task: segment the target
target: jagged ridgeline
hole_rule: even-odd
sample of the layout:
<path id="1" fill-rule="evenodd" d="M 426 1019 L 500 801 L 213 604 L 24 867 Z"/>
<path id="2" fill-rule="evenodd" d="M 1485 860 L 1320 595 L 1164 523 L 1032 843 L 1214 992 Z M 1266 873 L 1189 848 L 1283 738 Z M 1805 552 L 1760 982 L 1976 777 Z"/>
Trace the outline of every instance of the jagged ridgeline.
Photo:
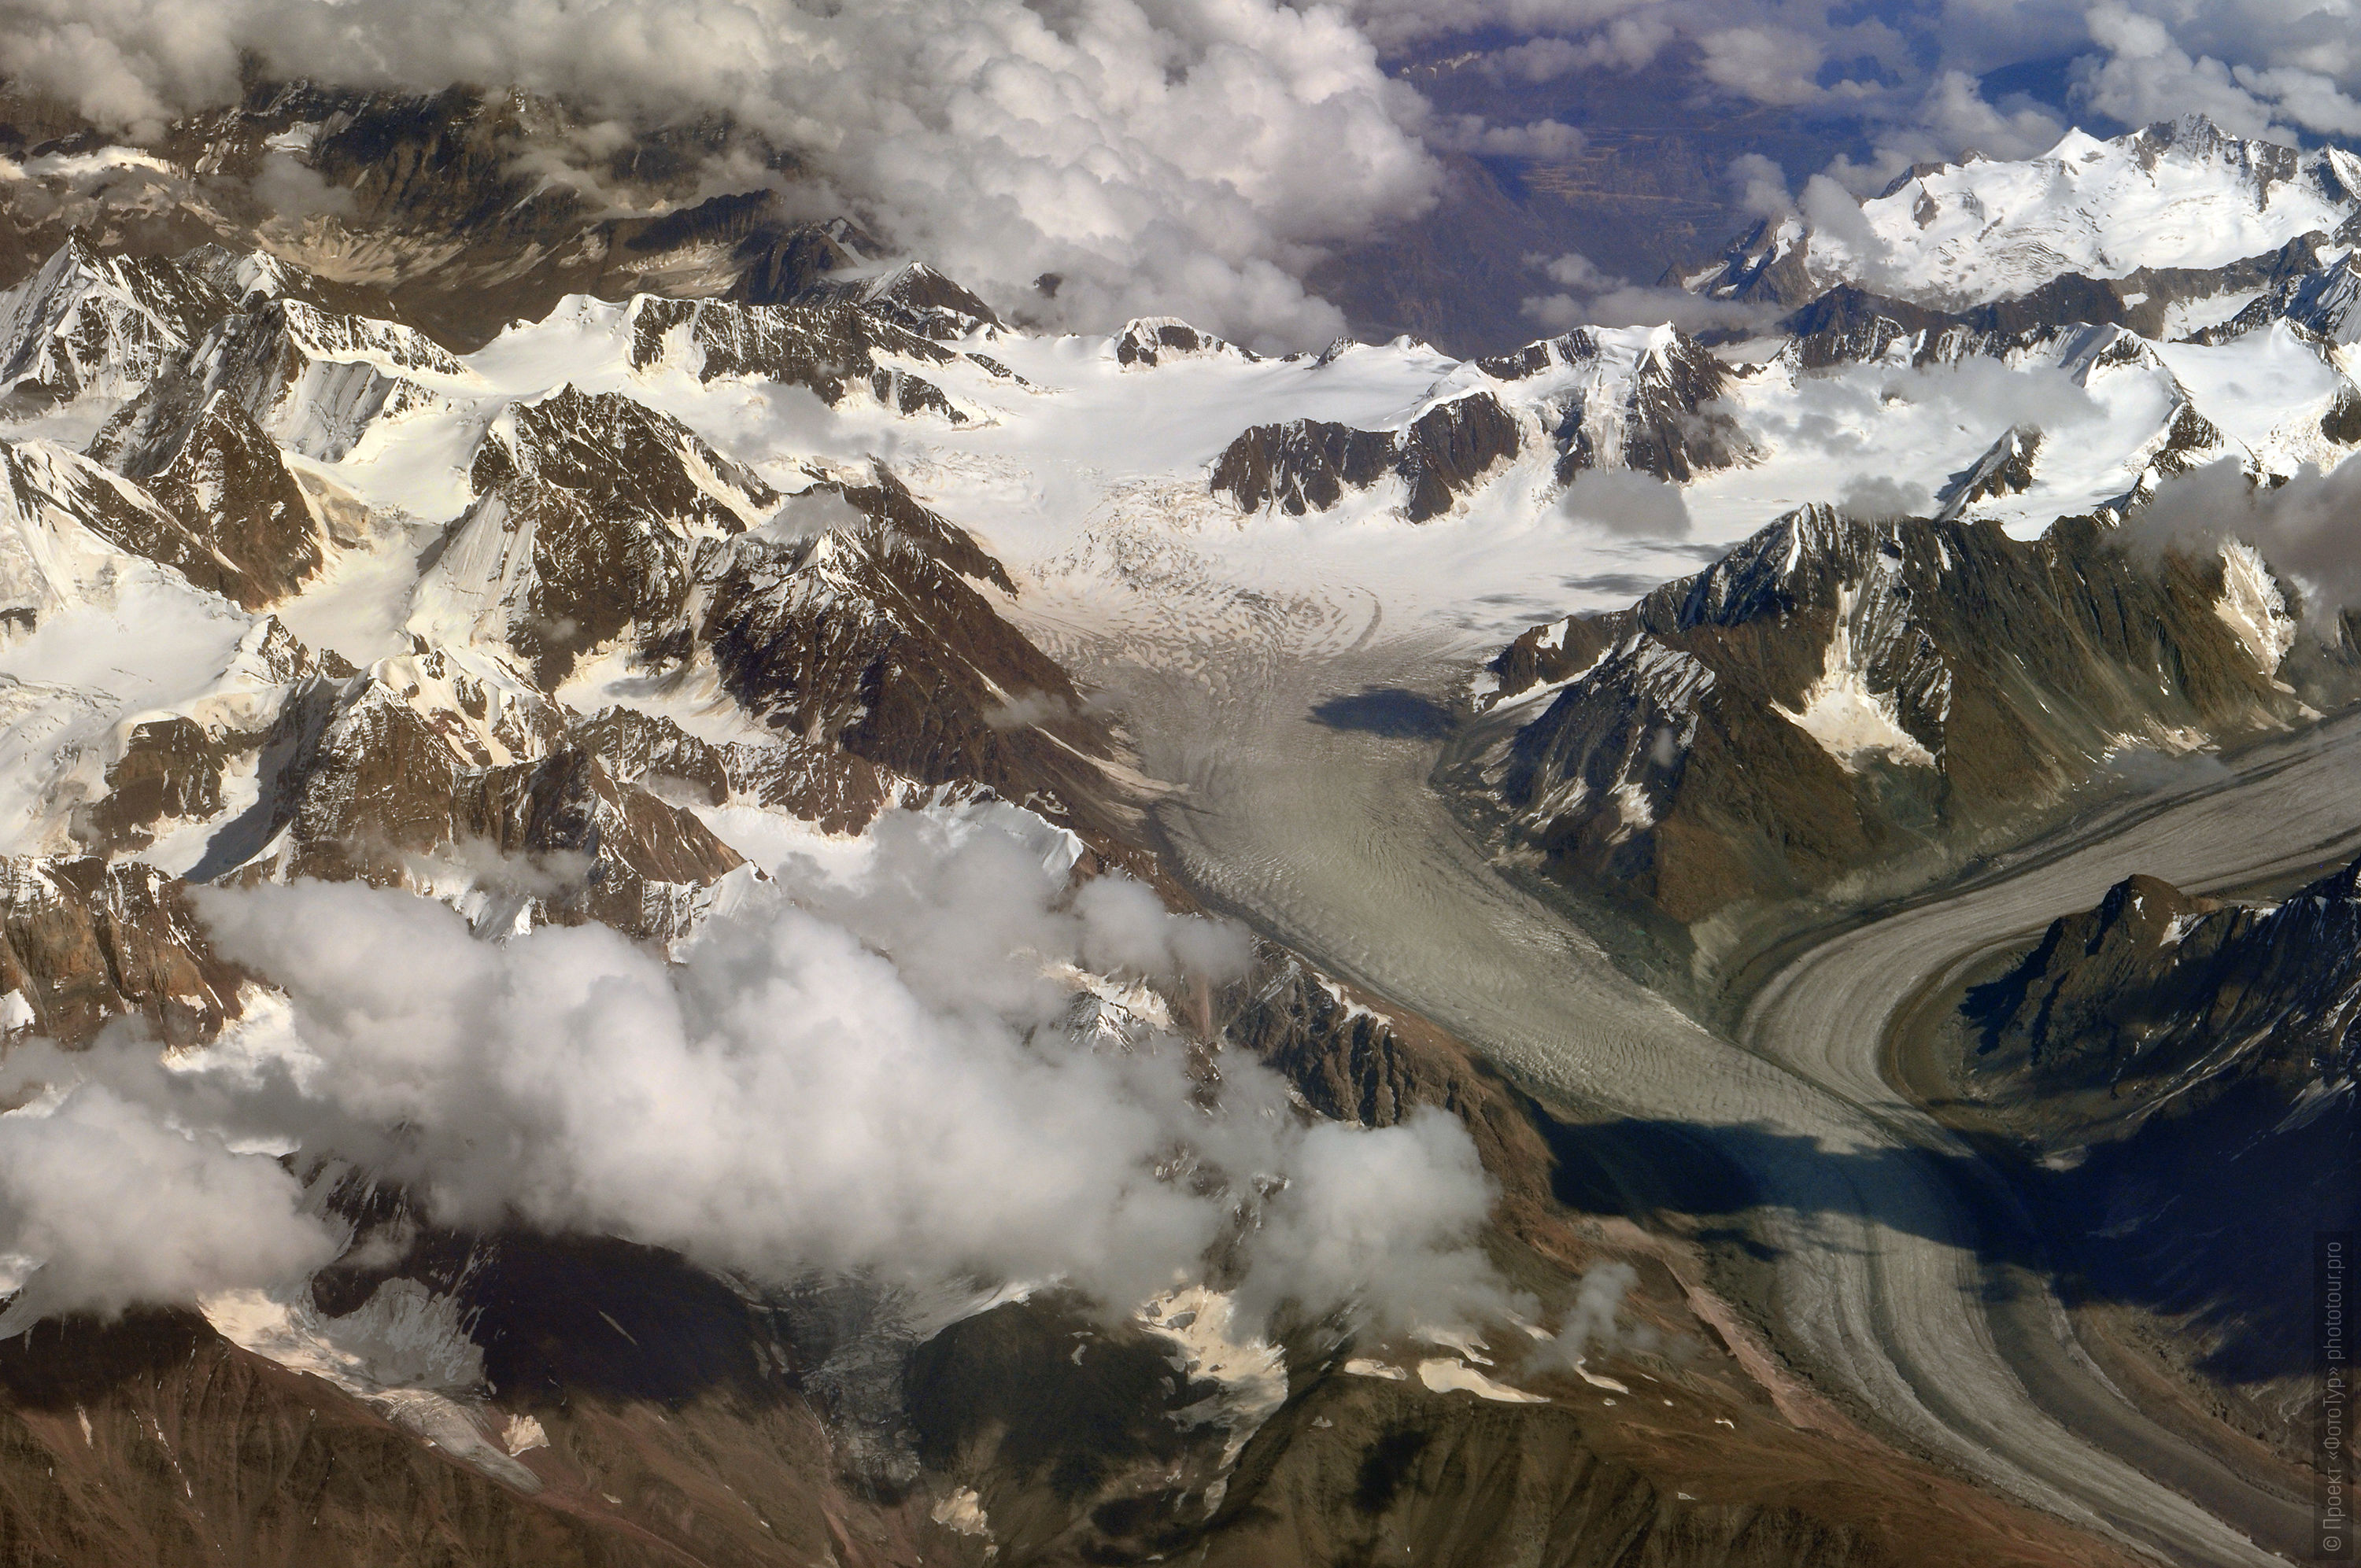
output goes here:
<path id="1" fill-rule="evenodd" d="M 2193 118 L 2103 142 L 2076 133 L 2039 160 L 1918 166 L 1863 206 L 1861 233 L 1830 236 L 1793 219 L 1765 224 L 1690 288 L 1778 317 L 1768 356 L 1714 388 L 1747 440 L 1741 461 L 1775 467 L 1781 436 L 1749 419 L 1772 392 L 1842 421 L 1844 387 L 1881 398 L 1897 424 L 1948 398 L 1989 409 L 1980 445 L 1938 466 L 1895 449 L 1851 498 L 1784 515 L 1713 565 L 1618 610 L 1587 610 L 1532 628 L 1499 652 L 1475 685 L 1477 730 L 1462 744 L 1455 784 L 1507 847 L 1651 921 L 1690 927 L 1734 906 L 1898 888 L 2024 834 L 2094 787 L 2154 772 L 2147 762 L 2305 722 L 2353 697 L 2357 646 L 2335 587 L 2308 600 L 2299 577 L 2236 537 L 2236 519 L 2160 541 L 2136 523 L 2162 488 L 2208 465 L 2235 466 L 2260 493 L 2346 459 L 2361 422 L 2351 365 L 2361 163 L 2334 148 L 2308 153 L 2235 138 Z"/>
<path id="2" fill-rule="evenodd" d="M 2044 1197 L 2090 1234 L 2078 1266 L 2099 1289 L 2197 1327 L 2205 1367 L 2228 1392 L 2230 1420 L 2300 1462 L 2311 1444 L 2305 1384 L 2309 1299 L 2277 1283 L 2309 1269 L 2313 1235 L 2352 1229 L 2360 1203 L 2350 1178 L 2361 1146 L 2354 1089 L 2361 1052 L 2361 904 L 2350 865 L 2265 905 L 2196 896 L 2139 873 L 2113 886 L 2096 907 L 2060 917 L 2004 969 L 1968 989 L 1960 1010 L 1956 1082 L 2045 1159 Z"/>
<path id="3" fill-rule="evenodd" d="M 1691 925 L 1734 903 L 1820 893 L 1847 878 L 1919 857 L 1921 875 L 1962 854 L 2019 837 L 2127 756 L 2179 753 L 2217 740 L 2289 728 L 2351 698 L 2361 657 L 2349 616 L 2333 614 L 2328 639 L 2300 634 L 2289 608 L 2294 593 L 2245 544 L 2195 554 L 2136 552 L 2099 519 L 2064 519 L 2026 541 L 1985 520 L 1870 520 L 1815 507 L 1785 517 L 1702 573 L 1664 586 L 1625 610 L 1570 617 L 1527 631 L 1479 676 L 1482 742 L 1458 776 L 1513 845 L 1537 851 L 1557 873 Z"/>

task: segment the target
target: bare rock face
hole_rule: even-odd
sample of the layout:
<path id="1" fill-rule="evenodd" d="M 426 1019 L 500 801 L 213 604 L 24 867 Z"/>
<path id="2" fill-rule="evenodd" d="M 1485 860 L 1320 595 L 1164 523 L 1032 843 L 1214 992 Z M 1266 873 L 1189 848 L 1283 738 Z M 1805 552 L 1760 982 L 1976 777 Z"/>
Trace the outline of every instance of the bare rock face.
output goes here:
<path id="1" fill-rule="evenodd" d="M 166 464 L 145 477 L 148 489 L 181 522 L 188 539 L 203 552 L 157 557 L 181 569 L 191 580 L 251 609 L 263 608 L 291 594 L 324 565 L 323 526 L 276 445 L 258 428 L 242 405 L 218 393 L 206 405 Z"/>
<path id="2" fill-rule="evenodd" d="M 456 846 L 486 846 L 504 862 L 541 867 L 556 872 L 549 888 L 531 888 L 539 919 L 566 924 L 594 922 L 659 940 L 686 936 L 698 910 L 697 894 L 744 862 L 690 813 L 637 787 L 617 784 L 591 753 L 569 743 L 533 762 L 514 764 L 464 780 L 454 793 L 450 839 Z"/>
<path id="3" fill-rule="evenodd" d="M 1334 507 L 1348 488 L 1364 490 L 1392 472 L 1400 450 L 1397 433 L 1359 431 L 1331 422 L 1303 420 L 1251 428 L 1233 441 L 1214 465 L 1211 485 L 1217 493 L 1227 493 L 1244 511 L 1273 506 L 1294 517 Z"/>
<path id="4" fill-rule="evenodd" d="M 893 360 L 941 365 L 960 357 L 904 322 L 950 331 L 935 308 L 907 309 L 891 300 L 845 299 L 821 291 L 813 303 L 755 305 L 720 301 L 642 297 L 632 302 L 631 364 L 639 369 L 664 362 L 683 342 L 694 356 L 684 366 L 703 381 L 750 376 L 807 388 L 832 407 L 857 394 L 902 414 L 933 413 L 956 425 L 972 417 L 937 385 Z M 943 291 L 920 289 L 919 296 L 939 298 Z"/>
<path id="5" fill-rule="evenodd" d="M 7 1033 L 32 1032 L 71 1046 L 86 1042 L 107 1020 L 124 1015 L 142 1019 L 167 1043 L 183 1046 L 210 1041 L 226 1020 L 241 1015 L 240 973 L 211 953 L 178 881 L 136 861 L 0 859 L 0 1025 Z"/>
<path id="6" fill-rule="evenodd" d="M 1954 477 L 1937 499 L 1944 512 L 1955 514 L 1981 499 L 2023 492 L 2032 485 L 2034 466 L 2045 440 L 2039 429 L 2017 425 L 2004 433 L 1972 466 Z"/>
<path id="7" fill-rule="evenodd" d="M 1114 353 L 1118 364 L 1127 369 L 1152 369 L 1166 362 L 1213 355 L 1225 355 L 1252 362 L 1259 356 L 1175 317 L 1148 317 L 1131 320 L 1115 335 Z"/>
<path id="8" fill-rule="evenodd" d="M 1728 247 L 1719 264 L 1689 285 L 1697 291 L 1712 298 L 1749 303 L 1802 307 L 1823 291 L 1807 268 L 1808 239 L 1790 232 L 1792 226 L 1775 219 L 1764 219 Z"/>
<path id="9" fill-rule="evenodd" d="M 716 806 L 729 799 L 731 788 L 728 762 L 722 750 L 686 732 L 671 719 L 617 706 L 573 727 L 573 739 L 598 757 L 609 777 L 623 784 L 641 784 L 675 796 L 691 796 Z"/>
<path id="10" fill-rule="evenodd" d="M 917 783 L 979 784 L 1060 818 L 1104 788 L 1092 760 L 1111 754 L 1104 723 L 1090 714 L 1067 673 L 999 615 L 971 578 L 1007 585 L 1005 574 L 962 532 L 918 504 L 890 478 L 873 486 L 835 486 L 854 521 L 797 541 L 742 538 L 714 577 L 697 633 L 739 704 L 784 737 L 829 745 Z"/>
<path id="11" fill-rule="evenodd" d="M 2314 331 L 2328 332 L 2339 291 L 2332 278 L 2340 264 L 2323 265 L 2319 251 L 2329 236 L 2316 232 L 2268 252 L 2214 268 L 2149 267 L 2111 280 L 2068 273 L 2011 298 L 1955 311 L 1882 295 L 1846 281 L 1810 297 L 1778 324 L 1796 340 L 1789 352 L 1805 370 L 1899 357 L 1916 365 L 1953 362 L 1970 355 L 1995 356 L 2042 343 L 2083 327 L 2113 326 L 2160 342 L 2169 331 L 2171 307 L 2182 302 L 2260 291 L 2262 294 L 2230 321 L 2195 333 L 2193 341 L 2216 344 L 2285 315 Z"/>
<path id="12" fill-rule="evenodd" d="M 104 773 L 108 793 L 88 807 L 85 815 L 89 841 L 101 854 L 145 850 L 154 842 L 154 826 L 170 819 L 203 821 L 223 810 L 222 780 L 229 751 L 225 742 L 189 718 L 176 716 L 136 724 L 126 740 L 124 753 Z"/>
<path id="13" fill-rule="evenodd" d="M 1871 523 L 1815 507 L 1789 515 L 1701 574 L 1664 586 L 1629 609 L 1536 627 L 1495 660 L 1485 704 L 1500 718 L 1460 778 L 1515 843 L 1539 851 L 1559 873 L 1688 924 L 1737 899 L 1801 894 L 1884 858 L 2012 829 L 2103 768 L 2118 750 L 2279 726 L 2303 712 L 2295 680 L 2323 701 L 2353 677 L 2335 654 L 2240 634 L 2229 575 L 2248 563 L 2169 556 L 2154 570 L 2132 561 L 2098 524 L 2066 519 L 2033 543 L 2012 541 L 1996 525 L 1949 521 Z"/>
<path id="14" fill-rule="evenodd" d="M 1780 322 L 1781 326 L 1796 340 L 1794 351 L 1800 367 L 1809 369 L 1885 359 L 1897 343 L 1909 342 L 1912 360 L 1939 357 L 1950 341 L 1945 334 L 1966 334 L 1962 319 L 1937 309 L 1883 297 L 1851 284 L 1839 284 L 1814 298 Z"/>
<path id="15" fill-rule="evenodd" d="M 701 549 L 767 518 L 781 499 L 764 481 L 719 455 L 680 423 L 618 393 L 585 394 L 569 386 L 539 403 L 512 408 L 497 420 L 474 455 L 469 476 L 478 499 L 453 527 L 429 580 L 429 593 L 454 610 L 453 636 L 467 636 L 489 618 L 547 686 L 563 680 L 580 652 L 633 628 L 666 628 L 685 605 Z"/>
<path id="16" fill-rule="evenodd" d="M 834 278 L 823 275 L 811 277 L 787 294 L 758 301 L 743 278 L 728 297 L 759 302 L 817 305 L 841 302 L 857 306 L 867 315 L 933 340 L 950 341 L 982 329 L 1001 327 L 1002 322 L 988 303 L 961 285 L 923 263 L 909 262 L 873 277 Z M 883 252 L 883 245 L 872 239 L 867 246 L 873 253 Z M 839 223 L 829 229 L 850 226 Z"/>
<path id="17" fill-rule="evenodd" d="M 197 868 L 203 877 L 354 879 L 434 893 L 449 885 L 478 916 L 512 923 L 601 921 L 635 935 L 667 939 L 686 933 L 711 884 L 742 862 L 692 815 L 635 783 L 620 781 L 568 731 L 564 713 L 537 691 L 450 652 L 430 650 L 351 674 L 320 673 L 297 695 L 259 750 L 266 778 L 260 801 L 216 836 L 216 858 Z"/>
<path id="18" fill-rule="evenodd" d="M 2334 261 L 2322 266 L 2315 254 L 2307 258 L 2313 264 L 2307 269 L 2270 280 L 2274 285 L 2225 323 L 2198 334 L 2199 342 L 2225 342 L 2283 319 L 2324 341 L 2350 345 L 2361 336 L 2361 268 L 2356 268 L 2354 254 L 2349 250 Z"/>
<path id="19" fill-rule="evenodd" d="M 1399 432 L 1360 431 L 1330 422 L 1301 420 L 1251 428 L 1233 441 L 1213 466 L 1211 486 L 1248 512 L 1274 506 L 1292 516 L 1334 507 L 1347 489 L 1366 489 L 1386 477 L 1399 478 L 1406 488 L 1405 515 L 1413 522 L 1439 517 L 1500 463 L 1519 452 L 1518 422 L 1490 393 L 1478 391 L 1437 405 Z"/>
<path id="20" fill-rule="evenodd" d="M 1480 361 L 1436 387 L 1432 406 L 1400 430 L 1360 430 L 1329 421 L 1301 420 L 1253 427 L 1236 437 L 1213 464 L 1210 487 L 1247 511 L 1274 508 L 1293 516 L 1333 508 L 1347 494 L 1392 480 L 1402 485 L 1402 514 L 1414 522 L 1441 516 L 1530 448 L 1555 452 L 1552 477 L 1562 487 L 1589 470 L 1634 471 L 1677 482 L 1751 460 L 1753 450 L 1719 401 L 1731 387 L 1735 373 L 1694 339 L 1670 327 L 1653 329 L 1578 330 Z"/>
<path id="21" fill-rule="evenodd" d="M 324 530 L 279 452 L 234 403 L 217 402 L 196 425 L 170 461 L 144 488 L 49 442 L 0 443 L 0 505 L 16 513 L 22 541 L 27 527 L 82 533 L 173 569 L 197 586 L 255 610 L 284 598 L 321 567 Z M 60 560 L 39 561 L 29 554 L 0 567 L 11 605 L 0 610 L 29 628 L 59 593 L 77 591 L 53 577 Z M 82 589 L 102 591 L 94 580 Z"/>
<path id="22" fill-rule="evenodd" d="M 2104 1088 L 2120 1096 L 2186 1093 L 2192 1072 L 2205 1075 L 2210 1095 L 2246 1072 L 2266 1075 L 2295 1092 L 2310 1083 L 2341 1084 L 2361 1070 L 2361 861 L 2308 885 L 2275 907 L 2233 905 L 2187 894 L 2152 877 L 2136 875 L 2113 887 L 2096 909 L 2059 918 L 2015 970 L 1979 990 L 1969 1006 L 1983 1030 L 1983 1049 L 2021 1059 L 2032 1075 L 2064 1088 Z"/>

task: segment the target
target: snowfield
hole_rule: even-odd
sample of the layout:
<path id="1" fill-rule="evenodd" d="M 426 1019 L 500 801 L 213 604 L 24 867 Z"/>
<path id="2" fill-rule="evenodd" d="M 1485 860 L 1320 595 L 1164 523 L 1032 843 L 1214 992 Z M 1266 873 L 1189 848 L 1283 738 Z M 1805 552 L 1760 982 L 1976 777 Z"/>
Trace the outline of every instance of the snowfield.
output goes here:
<path id="1" fill-rule="evenodd" d="M 2175 471 L 2224 458 L 2264 477 L 2340 464 L 2352 451 L 2333 414 L 2356 395 L 2351 347 L 2281 317 L 2208 341 L 2152 342 L 2119 326 L 2060 325 L 2002 345 L 1806 367 L 1793 342 L 1758 339 L 1717 369 L 1672 328 L 1589 329 L 1503 359 L 1463 363 L 1409 338 L 1272 359 L 1191 334 L 1194 348 L 1138 354 L 1165 323 L 1104 337 L 1041 336 L 978 321 L 940 346 L 890 337 L 875 353 L 879 378 L 922 378 L 941 398 L 911 412 L 854 378 L 832 405 L 808 385 L 715 359 L 712 335 L 787 332 L 788 314 L 714 304 L 656 334 L 643 322 L 660 301 L 577 298 L 460 358 L 404 328 L 276 301 L 282 368 L 245 394 L 322 514 L 339 518 L 323 570 L 269 612 L 308 647 L 366 668 L 411 648 L 501 634 L 522 562 L 475 491 L 470 466 L 522 409 L 563 393 L 619 394 L 670 416 L 784 495 L 882 461 L 1010 568 L 1021 590 L 1005 610 L 1054 652 L 1146 658 L 1185 669 L 1209 646 L 1264 648 L 1272 657 L 1344 649 L 1376 632 L 1433 634 L 1469 654 L 1565 612 L 1611 608 L 1699 565 L 1798 505 L 1833 501 L 1883 515 L 1964 510 L 2027 538 L 2059 515 L 2114 512 Z M 258 678 L 236 661 L 264 620 L 76 529 L 61 533 L 38 498 L 19 498 L 6 544 L 10 578 L 47 605 L 40 628 L 6 650 L 0 844 L 51 853 L 142 716 L 214 714 L 252 700 Z M 2320 181 L 2361 175 L 2337 154 L 2257 185 L 2254 154 L 2193 138 L 2149 154 L 2084 137 L 2026 165 L 1976 163 L 1923 177 L 1938 216 L 1909 232 L 1935 285 L 1993 291 L 2026 254 L 2087 266 L 2147 264 L 2252 195 L 2221 243 L 2238 250 L 2338 217 Z M 68 248 L 0 302 L 13 378 L 57 378 L 80 344 L 102 344 L 106 365 L 79 369 L 82 391 L 0 430 L 32 464 L 77 462 L 34 433 L 97 427 L 179 348 L 211 386 L 232 375 L 224 326 L 196 333 L 170 277 Z M 1317 422 L 1400 443 L 1425 415 L 1471 397 L 1492 400 L 1515 424 L 1515 454 L 1473 476 L 1438 516 L 1410 522 L 1403 478 L 1347 485 L 1328 508 L 1245 510 L 1210 477 L 1242 432 Z M 710 678 L 648 687 L 618 652 L 592 652 L 569 679 L 568 703 L 648 707 L 715 742 L 761 740 Z M 1730 461 L 1632 481 L 1648 507 L 1576 505 L 1568 480 L 1648 459 L 1649 421 L 1721 421 Z M 1907 751 L 1834 667 L 1801 723 L 1833 748 Z M 2033 433 L 2024 482 L 1953 501 L 1964 477 L 2013 432 Z M 292 285 L 275 263 L 210 259 L 206 267 L 262 296 Z M 1687 366 L 1722 389 L 1691 409 L 1664 389 Z M 1906 190 L 1865 206 L 1877 232 L 1899 236 Z M 2114 248 L 2099 251 L 2033 215 L 2065 212 Z M 761 521 L 710 475 L 708 488 L 747 523 Z M 1990 214 L 1971 244 L 1958 212 Z"/>
<path id="2" fill-rule="evenodd" d="M 1861 223 L 1844 233 L 1788 217 L 1767 236 L 1778 255 L 1802 249 L 1807 272 L 1822 286 L 1849 281 L 1899 298 L 1945 308 L 2018 297 L 2066 273 L 2116 280 L 2147 268 L 2212 269 L 2277 249 L 2308 233 L 2332 232 L 2361 208 L 2361 158 L 2335 147 L 2301 154 L 2293 148 L 2227 136 L 2200 115 L 2105 141 L 2074 129 L 2039 158 L 2014 162 L 1977 158 L 1906 176 L 1860 207 Z"/>

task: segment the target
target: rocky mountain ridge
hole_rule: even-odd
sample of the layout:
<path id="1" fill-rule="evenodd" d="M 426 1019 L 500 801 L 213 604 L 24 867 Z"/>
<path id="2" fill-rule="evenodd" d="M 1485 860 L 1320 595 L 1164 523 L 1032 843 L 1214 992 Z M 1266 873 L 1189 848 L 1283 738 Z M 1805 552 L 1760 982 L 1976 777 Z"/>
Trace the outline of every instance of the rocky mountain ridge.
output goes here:
<path id="1" fill-rule="evenodd" d="M 2193 896 L 2149 875 L 2125 878 L 2095 908 L 2061 916 L 2009 966 L 1968 990 L 1960 1011 L 1958 1081 L 1967 1097 L 2046 1163 L 2042 1199 L 2083 1242 L 2078 1264 L 2092 1294 L 2136 1304 L 2171 1328 L 2198 1382 L 2217 1389 L 2227 1420 L 2301 1462 L 2312 1453 L 2306 1407 L 2308 1301 L 2275 1283 L 2312 1270 L 2312 1237 L 2353 1226 L 2357 1207 L 2349 1176 L 2361 1137 L 2356 1109 L 2356 1012 L 2361 1005 L 2361 913 L 2354 866 L 2345 866 L 2268 905 Z"/>
<path id="2" fill-rule="evenodd" d="M 1869 870 L 2006 837 L 2134 754 L 2176 755 L 2215 738 L 2290 726 L 2350 696 L 2361 645 L 2341 620 L 2330 642 L 2298 632 L 2288 588 L 2244 545 L 2206 559 L 2170 554 L 2146 563 L 2092 519 L 2062 520 L 2036 541 L 2019 542 L 1991 524 L 1953 519 L 1868 521 L 1823 508 L 1792 513 L 1700 574 L 1664 586 L 1625 611 L 1574 616 L 1531 630 L 1495 658 L 1476 685 L 1480 735 L 1457 776 L 1480 810 L 1499 809 L 1505 840 L 1565 877 L 1687 927 L 1738 901 L 1812 894 Z"/>
<path id="3" fill-rule="evenodd" d="M 2060 283 L 2103 293 L 2105 281 L 2140 277 L 2146 269 L 2173 269 L 2189 278 L 2143 277 L 2182 298 L 2197 296 L 2196 277 L 2214 269 L 2217 287 L 2245 275 L 2238 269 L 2310 234 L 2348 247 L 2361 235 L 2352 225 L 2361 207 L 2361 159 L 2333 145 L 2310 151 L 2229 135 L 2200 113 L 2101 140 L 2076 129 L 2038 159 L 2004 162 L 1972 156 L 1961 164 L 1915 165 L 1860 206 L 1860 227 L 1816 228 L 1799 215 L 1765 220 L 1713 267 L 1685 281 L 1712 298 L 1800 305 L 1837 283 L 1869 285 L 1922 305 L 1952 309 L 2022 298 Z"/>

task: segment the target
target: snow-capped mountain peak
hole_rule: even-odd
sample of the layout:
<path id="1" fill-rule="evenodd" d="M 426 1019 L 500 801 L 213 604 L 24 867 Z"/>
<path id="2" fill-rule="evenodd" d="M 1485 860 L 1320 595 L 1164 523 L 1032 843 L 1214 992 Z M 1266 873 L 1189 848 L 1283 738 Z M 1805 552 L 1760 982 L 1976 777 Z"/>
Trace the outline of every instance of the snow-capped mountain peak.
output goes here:
<path id="1" fill-rule="evenodd" d="M 2213 269 L 2270 252 L 2307 234 L 2338 235 L 2361 211 L 2361 159 L 2334 148 L 2309 151 L 2230 135 L 2202 115 L 2189 115 L 2103 141 L 2075 129 L 2037 159 L 1918 166 L 1850 213 L 1822 213 L 1817 224 L 1795 216 L 1766 225 L 1715 269 L 1692 281 L 1699 291 L 1719 298 L 1770 298 L 1794 303 L 1843 281 L 1931 307 L 1956 309 L 2022 296 L 2066 274 L 2116 280 L 2147 268 Z"/>

